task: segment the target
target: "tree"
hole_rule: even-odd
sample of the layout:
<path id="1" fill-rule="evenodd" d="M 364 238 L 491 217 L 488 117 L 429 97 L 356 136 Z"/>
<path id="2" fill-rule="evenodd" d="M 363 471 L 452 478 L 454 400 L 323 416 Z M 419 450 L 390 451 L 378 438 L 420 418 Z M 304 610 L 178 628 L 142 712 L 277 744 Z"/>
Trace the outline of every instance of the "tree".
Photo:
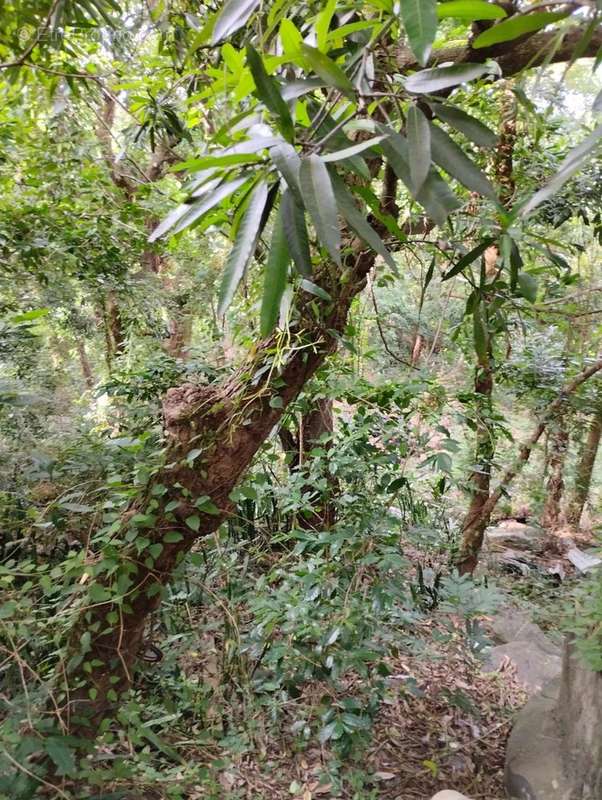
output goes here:
<path id="1" fill-rule="evenodd" d="M 599 29 L 584 38 L 595 12 L 574 5 L 557 13 L 518 9 L 514 4 L 468 3 L 460 15 L 465 24 L 478 23 L 461 47 L 451 44 L 432 51 L 439 13 L 445 38 L 448 16 L 459 12 L 438 2 L 401 3 L 401 18 L 389 2 L 335 4 L 239 3 L 228 0 L 216 14 L 208 14 L 194 35 L 182 80 L 191 79 L 211 110 L 212 147 L 178 167 L 191 173 L 186 200 L 153 232 L 152 240 L 218 219 L 228 222 L 233 243 L 220 288 L 219 317 L 224 315 L 253 259 L 265 262 L 265 287 L 261 303 L 261 334 L 242 365 L 221 382 L 203 386 L 185 383 L 168 391 L 163 400 L 166 451 L 149 469 L 148 482 L 121 521 L 97 543 L 99 557 L 86 567 L 78 620 L 70 638 L 63 716 L 72 731 L 93 735 L 131 683 L 149 615 L 156 609 L 174 570 L 197 541 L 215 532 L 232 511 L 231 492 L 292 401 L 335 349 L 344 333 L 350 308 L 378 261 L 396 270 L 392 251 L 404 246 L 407 230 L 442 228 L 473 191 L 489 221 L 488 245 L 497 244 L 506 272 L 519 272 L 513 236 L 531 211 L 577 170 L 597 144 L 602 131 L 598 128 L 570 154 L 559 173 L 534 197 L 508 211 L 473 155 L 473 144 L 491 147 L 496 139 L 489 129 L 448 99 L 457 91 L 486 92 L 491 79 L 511 76 L 544 62 L 565 62 L 577 55 L 594 55 L 602 40 Z M 8 70 L 57 70 L 36 38 L 4 64 Z M 101 78 L 91 79 L 70 64 L 60 71 L 72 82 L 87 81 L 106 90 Z M 54 3 L 43 17 L 43 31 L 53 24 Z M 560 43 L 558 24 L 574 11 Z M 469 265 L 458 247 L 457 273 Z M 439 167 L 463 188 L 453 191 Z M 288 284 L 294 295 L 289 309 L 283 302 Z M 472 312 L 477 322 L 483 306 L 477 302 Z M 490 514 L 493 493 L 480 511 Z M 496 24 L 479 24 L 482 13 Z M 108 546 L 116 557 L 101 557 Z M 397 45 L 403 34 L 410 47 Z M 118 347 L 117 320 L 113 337 Z"/>

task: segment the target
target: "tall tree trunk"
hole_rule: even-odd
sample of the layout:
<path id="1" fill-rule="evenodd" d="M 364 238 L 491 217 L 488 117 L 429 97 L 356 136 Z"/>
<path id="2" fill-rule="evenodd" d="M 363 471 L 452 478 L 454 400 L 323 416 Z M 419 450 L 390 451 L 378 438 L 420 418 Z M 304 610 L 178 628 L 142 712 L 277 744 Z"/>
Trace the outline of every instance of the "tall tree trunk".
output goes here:
<path id="1" fill-rule="evenodd" d="M 475 468 L 469 478 L 471 501 L 462 523 L 462 542 L 456 565 L 461 574 L 472 573 L 476 566 L 485 531 L 491 516 L 482 512 L 489 497 L 492 466 L 495 454 L 496 443 L 492 401 L 494 384 L 492 336 L 488 334 L 485 351 L 477 355 L 474 391 L 476 402 L 476 427 Z M 500 200 L 507 207 L 511 206 L 516 189 L 513 171 L 513 159 L 517 133 L 517 111 L 516 98 L 508 84 L 502 91 L 500 110 L 502 122 L 499 143 L 494 163 L 494 170 L 500 189 Z M 498 248 L 494 246 L 485 250 L 482 282 L 495 280 L 498 269 L 497 262 L 499 254 Z M 489 310 L 491 298 L 489 293 L 483 292 L 482 308 L 485 328 L 489 328 Z"/>
<path id="2" fill-rule="evenodd" d="M 577 467 L 573 492 L 567 514 L 567 521 L 575 527 L 579 527 L 584 507 L 589 495 L 593 470 L 602 436 L 602 407 L 600 407 L 592 419 L 589 428 L 586 440 L 582 449 Z"/>
<path id="3" fill-rule="evenodd" d="M 561 506 L 564 489 L 564 474 L 569 442 L 569 436 L 566 416 L 569 410 L 565 407 L 561 407 L 559 414 L 553 425 L 548 438 L 548 455 L 549 475 L 546 487 L 546 497 L 541 522 L 543 527 L 554 529 L 561 525 Z"/>
<path id="4" fill-rule="evenodd" d="M 493 404 L 492 403 L 493 381 L 491 341 L 486 352 L 480 357 L 475 374 L 476 420 L 476 443 L 474 461 L 475 466 L 469 478 L 469 485 L 471 492 L 471 501 L 462 524 L 462 544 L 457 564 L 461 574 L 473 571 L 476 565 L 485 530 L 489 522 L 489 516 L 482 513 L 490 492 L 491 474 L 496 444 L 495 432 L 492 423 Z"/>
<path id="5" fill-rule="evenodd" d="M 109 574 L 102 560 L 91 566 L 89 580 L 83 582 L 93 594 L 82 600 L 82 610 L 70 638 L 71 657 L 66 677 L 63 717 L 71 732 L 92 737 L 131 685 L 148 617 L 158 607 L 164 589 L 176 567 L 196 541 L 215 532 L 233 508 L 230 493 L 281 418 L 284 411 L 336 346 L 345 325 L 353 298 L 363 289 L 376 257 L 357 237 L 347 235 L 342 274 L 329 264 L 317 271 L 314 279 L 334 300 L 323 304 L 322 319 L 315 320 L 316 296 L 300 291 L 296 305 L 299 322 L 290 332 L 291 348 L 280 370 L 273 369 L 277 338 L 272 337 L 258 344 L 242 367 L 222 384 L 206 386 L 185 385 L 168 391 L 162 404 L 167 444 L 164 467 L 151 479 L 143 495 L 124 516 L 121 530 L 112 536 L 111 547 L 121 547 Z M 393 200 L 382 204 L 383 215 L 397 210 Z M 385 227 L 377 220 L 371 220 L 382 236 Z"/>
<path id="6" fill-rule="evenodd" d="M 312 407 L 302 415 L 299 434 L 300 444 L 299 450 L 302 465 L 307 464 L 312 457 L 310 452 L 316 447 L 320 447 L 326 450 L 326 472 L 325 476 L 327 488 L 325 492 L 313 491 L 312 496 L 314 507 L 311 513 L 300 518 L 300 526 L 307 529 L 324 530 L 329 528 L 335 523 L 335 505 L 334 500 L 337 490 L 337 482 L 335 478 L 328 470 L 328 452 L 332 447 L 331 439 L 334 429 L 333 399 L 329 398 L 319 398 L 313 402 Z M 311 491 L 312 487 L 306 487 Z"/>
<path id="7" fill-rule="evenodd" d="M 94 378 L 83 340 L 77 338 L 76 343 L 76 347 L 80 364 L 80 365 L 85 382 L 88 389 L 92 389 L 94 386 Z"/>
<path id="8" fill-rule="evenodd" d="M 110 348 L 110 360 L 123 352 L 125 343 L 125 337 L 120 309 L 115 291 L 111 289 L 107 292 L 105 308 L 109 334 L 108 341 Z"/>

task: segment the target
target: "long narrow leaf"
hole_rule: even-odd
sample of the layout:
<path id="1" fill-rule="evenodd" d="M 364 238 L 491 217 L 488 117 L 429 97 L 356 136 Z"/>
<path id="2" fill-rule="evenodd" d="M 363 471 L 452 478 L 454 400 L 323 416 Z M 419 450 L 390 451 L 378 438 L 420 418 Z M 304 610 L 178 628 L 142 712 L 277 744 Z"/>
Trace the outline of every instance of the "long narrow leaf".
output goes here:
<path id="1" fill-rule="evenodd" d="M 431 167 L 431 136 L 429 123 L 422 111 L 416 106 L 412 104 L 409 109 L 407 116 L 407 138 L 409 153 L 409 161 L 413 190 L 415 195 L 419 192 L 427 177 Z"/>
<path id="2" fill-rule="evenodd" d="M 419 63 L 424 66 L 428 60 L 437 31 L 438 23 L 436 0 L 400 0 L 401 13 L 405 29 L 411 48 Z"/>
<path id="3" fill-rule="evenodd" d="M 582 142 L 570 152 L 561 165 L 558 171 L 548 183 L 531 198 L 521 210 L 520 215 L 524 217 L 531 213 L 534 209 L 557 193 L 568 180 L 580 169 L 588 155 L 597 148 L 602 137 L 602 125 L 600 125 Z"/>
<path id="4" fill-rule="evenodd" d="M 497 200 L 495 190 L 487 178 L 476 165 L 452 139 L 437 125 L 431 125 L 431 143 L 433 159 L 447 172 L 459 181 L 470 190 L 495 200 Z"/>
<path id="5" fill-rule="evenodd" d="M 461 272 L 470 265 L 490 247 L 495 240 L 491 237 L 487 237 L 486 239 L 465 255 L 452 267 L 442 276 L 442 281 L 446 281 L 450 279 Z"/>
<path id="6" fill-rule="evenodd" d="M 439 18 L 454 18 L 468 21 L 502 19 L 507 16 L 507 12 L 500 6 L 490 3 L 485 0 L 447 0 L 449 2 L 439 3 L 437 7 L 437 11 Z"/>
<path id="7" fill-rule="evenodd" d="M 227 260 L 221 285 L 219 296 L 218 315 L 222 316 L 227 309 L 253 255 L 261 229 L 260 224 L 268 196 L 267 182 L 263 181 L 257 185 L 252 194 L 238 231 L 236 239 Z"/>
<path id="8" fill-rule="evenodd" d="M 252 46 L 247 45 L 247 61 L 255 84 L 257 96 L 276 117 L 279 130 L 288 141 L 292 141 L 294 137 L 294 125 L 288 105 L 282 96 L 277 81 L 267 73 L 262 60 L 260 56 Z"/>
<path id="9" fill-rule="evenodd" d="M 322 155 L 322 160 L 327 163 L 343 160 L 349 158 L 375 146 L 381 142 L 385 135 L 380 135 L 343 149 L 333 152 L 326 153 Z"/>
<path id="10" fill-rule="evenodd" d="M 300 47 L 300 52 L 302 56 L 307 62 L 312 70 L 329 85 L 333 86 L 353 99 L 355 94 L 353 85 L 342 69 L 331 59 L 326 55 L 317 49 L 306 44 L 302 43 Z"/>
<path id="11" fill-rule="evenodd" d="M 226 0 L 221 11 L 218 16 L 213 29 L 212 43 L 214 44 L 230 36 L 245 24 L 253 12 L 259 5 L 261 0 Z"/>
<path id="12" fill-rule="evenodd" d="M 282 193 L 281 204 L 281 217 L 290 253 L 292 257 L 298 272 L 306 277 L 311 277 L 312 273 L 311 257 L 308 237 L 303 208 L 298 205 L 292 192 L 288 188 Z"/>
<path id="13" fill-rule="evenodd" d="M 341 213 L 356 234 L 368 244 L 376 253 L 382 257 L 394 273 L 398 273 L 397 265 L 377 232 L 369 223 L 357 207 L 352 196 L 347 190 L 342 180 L 337 176 L 333 176 L 333 185 L 338 206 Z"/>
<path id="14" fill-rule="evenodd" d="M 467 63 L 429 69 L 417 72 L 407 78 L 405 84 L 407 91 L 414 93 L 435 93 L 447 88 L 453 87 L 488 74 L 500 74 L 499 67 L 492 62 L 484 64 Z"/>
<path id="15" fill-rule="evenodd" d="M 495 147 L 498 142 L 498 136 L 489 128 L 478 120 L 457 107 L 449 106 L 441 104 L 431 103 L 430 106 L 438 118 L 466 136 L 478 146 L 487 149 Z"/>
<path id="16" fill-rule="evenodd" d="M 262 297 L 260 331 L 262 336 L 267 336 L 271 333 L 277 322 L 282 298 L 286 287 L 289 262 L 291 261 L 283 224 L 283 210 L 282 205 L 275 219 L 270 249 L 265 270 L 264 288 Z"/>
<path id="17" fill-rule="evenodd" d="M 570 12 L 538 12 L 530 14 L 517 15 L 503 21 L 481 33 L 472 43 L 473 49 L 479 49 L 503 42 L 514 40 L 526 34 L 537 31 L 556 21 L 567 17 Z"/>
<path id="18" fill-rule="evenodd" d="M 300 176 L 300 184 L 306 207 L 313 221 L 319 239 L 326 248 L 337 265 L 341 266 L 341 239 L 337 215 L 337 206 L 328 170 L 322 159 L 318 155 L 313 154 L 301 161 Z"/>
<path id="19" fill-rule="evenodd" d="M 295 197 L 298 204 L 303 208 L 304 204 L 299 185 L 299 174 L 301 163 L 301 159 L 295 149 L 290 144 L 282 144 L 270 149 L 270 155 L 278 171 L 285 180 L 287 185 Z"/>

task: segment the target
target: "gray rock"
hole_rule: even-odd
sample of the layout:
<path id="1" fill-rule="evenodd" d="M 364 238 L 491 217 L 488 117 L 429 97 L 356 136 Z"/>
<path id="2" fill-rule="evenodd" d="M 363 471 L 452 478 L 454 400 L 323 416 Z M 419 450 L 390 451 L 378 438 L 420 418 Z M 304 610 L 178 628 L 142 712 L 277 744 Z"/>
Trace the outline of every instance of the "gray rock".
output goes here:
<path id="1" fill-rule="evenodd" d="M 515 667 L 518 680 L 523 684 L 529 695 L 537 693 L 549 682 L 560 674 L 562 662 L 560 656 L 543 650 L 537 643 L 530 641 L 513 641 L 508 643 L 494 647 L 490 650 L 482 669 L 486 672 L 497 671 L 508 659 Z"/>
<path id="2" fill-rule="evenodd" d="M 507 796 L 513 800 L 570 800 L 572 788 L 563 771 L 562 762 L 562 742 L 555 714 L 560 682 L 557 678 L 552 682 L 539 694 L 531 699 L 518 715 L 508 741 L 506 752 L 505 781 Z"/>
<path id="3" fill-rule="evenodd" d="M 494 641 L 498 644 L 506 644 L 516 640 L 534 643 L 540 647 L 544 652 L 553 655 L 560 656 L 560 646 L 553 642 L 537 624 L 533 623 L 528 613 L 512 606 L 498 610 L 491 626 Z"/>
<path id="4" fill-rule="evenodd" d="M 484 543 L 489 549 L 512 548 L 520 550 L 528 550 L 532 552 L 541 552 L 544 548 L 547 537 L 546 531 L 542 529 L 516 522 L 511 522 L 488 528 L 485 532 Z"/>
<path id="5" fill-rule="evenodd" d="M 597 555 L 583 551 L 576 547 L 567 550 L 566 557 L 576 568 L 581 573 L 585 573 L 595 568 L 602 566 L 602 559 Z"/>
<path id="6" fill-rule="evenodd" d="M 471 800 L 464 795 L 456 791 L 450 790 L 446 790 L 439 792 L 430 799 L 432 800 Z"/>

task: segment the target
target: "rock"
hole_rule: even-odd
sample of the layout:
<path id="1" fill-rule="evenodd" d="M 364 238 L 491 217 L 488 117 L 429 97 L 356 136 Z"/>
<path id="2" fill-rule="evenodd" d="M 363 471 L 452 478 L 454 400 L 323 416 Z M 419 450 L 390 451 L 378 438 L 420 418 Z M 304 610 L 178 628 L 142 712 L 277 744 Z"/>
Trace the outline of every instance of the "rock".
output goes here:
<path id="1" fill-rule="evenodd" d="M 560 656 L 560 646 L 553 642 L 537 624 L 533 623 L 528 613 L 513 606 L 499 609 L 491 625 L 492 635 L 496 644 L 507 644 L 513 641 L 521 641 L 534 643 L 546 653 L 553 655 Z"/>
<path id="2" fill-rule="evenodd" d="M 561 676 L 547 685 L 541 693 L 531 699 L 518 715 L 508 741 L 506 755 L 505 780 L 507 795 L 513 800 L 600 800 L 602 796 L 602 673 L 591 670 L 581 659 L 570 642 L 564 647 L 562 672 Z"/>
<path id="3" fill-rule="evenodd" d="M 430 799 L 432 800 L 471 800 L 464 795 L 456 791 L 450 790 L 446 790 L 439 792 Z"/>
<path id="4" fill-rule="evenodd" d="M 579 572 L 584 573 L 602 565 L 602 558 L 583 551 L 576 547 L 567 550 L 566 557 L 576 568 Z"/>
<path id="5" fill-rule="evenodd" d="M 562 744 L 555 712 L 561 680 L 557 679 L 552 682 L 539 694 L 531 699 L 518 714 L 507 744 L 505 771 L 504 777 L 507 795 L 512 800 L 569 800 L 571 788 L 562 768 Z"/>
<path id="6" fill-rule="evenodd" d="M 547 537 L 546 531 L 542 529 L 515 522 L 501 523 L 500 525 L 486 529 L 484 539 L 486 547 L 491 549 L 510 548 L 521 550 L 527 550 L 538 553 L 543 551 Z"/>
<path id="7" fill-rule="evenodd" d="M 537 643 L 529 641 L 514 641 L 491 648 L 482 669 L 486 672 L 497 671 L 506 661 L 510 661 L 515 667 L 518 680 L 523 683 L 528 694 L 532 695 L 538 692 L 549 682 L 560 674 L 561 668 L 561 660 L 560 656 L 543 650 Z"/>

